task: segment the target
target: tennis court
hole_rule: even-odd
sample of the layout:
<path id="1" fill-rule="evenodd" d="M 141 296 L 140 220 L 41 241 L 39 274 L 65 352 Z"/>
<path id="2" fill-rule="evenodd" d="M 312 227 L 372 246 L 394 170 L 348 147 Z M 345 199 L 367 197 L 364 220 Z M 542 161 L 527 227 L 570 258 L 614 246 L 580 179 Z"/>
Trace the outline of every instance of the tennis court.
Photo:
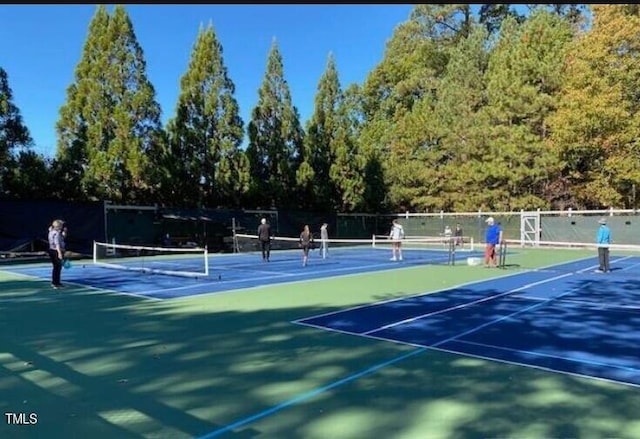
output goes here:
<path id="1" fill-rule="evenodd" d="M 216 293 L 288 282 L 297 282 L 336 276 L 371 272 L 415 265 L 450 263 L 451 249 L 439 239 L 419 239 L 405 243 L 403 261 L 390 261 L 391 250 L 388 243 L 384 242 L 376 247 L 372 246 L 372 240 L 332 240 L 329 257 L 322 258 L 318 248 L 310 252 L 310 266 L 301 268 L 301 250 L 290 246 L 278 246 L 279 243 L 290 244 L 288 237 L 275 240 L 275 248 L 269 264 L 263 262 L 256 242 L 251 242 L 243 252 L 230 254 L 205 254 L 194 249 L 175 249 L 180 251 L 167 253 L 167 249 L 159 248 L 144 253 L 139 250 L 148 247 L 120 245 L 116 246 L 131 251 L 100 260 L 96 263 L 90 260 L 80 261 L 64 272 L 66 283 L 157 299 L 166 299 Z M 12 272 L 46 280 L 50 279 L 50 265 L 46 263 L 12 267 Z M 465 263 L 465 258 L 482 255 L 480 251 L 467 248 L 459 252 L 458 263 Z M 114 276 L 113 269 L 118 270 L 118 276 Z"/>
<path id="2" fill-rule="evenodd" d="M 319 328 L 471 356 L 612 381 L 640 387 L 640 306 L 637 301 L 640 290 L 631 287 L 640 279 L 628 275 L 640 268 L 640 258 L 622 257 L 613 261 L 611 274 L 596 273 L 593 258 L 560 265 L 544 271 L 526 272 L 496 280 L 484 281 L 440 292 L 378 303 L 304 319 L 296 322 Z"/>
<path id="3" fill-rule="evenodd" d="M 302 268 L 300 251 L 284 250 L 273 254 L 271 263 L 262 263 L 258 254 L 209 255 L 209 274 L 206 279 L 115 270 L 79 261 L 63 273 L 64 290 L 50 289 L 47 264 L 4 266 L 0 272 L 0 337 L 3 347 L 0 357 L 0 407 L 7 413 L 37 413 L 37 425 L 0 425 L 1 437 L 26 437 L 291 438 L 614 437 L 640 437 L 640 368 L 638 295 L 640 258 L 630 252 L 612 253 L 612 273 L 593 273 L 597 260 L 592 250 L 510 248 L 505 270 L 468 266 L 463 259 L 476 253 L 462 253 L 454 266 L 442 262 L 443 253 L 406 253 L 402 263 L 388 261 L 389 253 L 334 253 L 325 261 L 312 251 L 309 267 Z"/>

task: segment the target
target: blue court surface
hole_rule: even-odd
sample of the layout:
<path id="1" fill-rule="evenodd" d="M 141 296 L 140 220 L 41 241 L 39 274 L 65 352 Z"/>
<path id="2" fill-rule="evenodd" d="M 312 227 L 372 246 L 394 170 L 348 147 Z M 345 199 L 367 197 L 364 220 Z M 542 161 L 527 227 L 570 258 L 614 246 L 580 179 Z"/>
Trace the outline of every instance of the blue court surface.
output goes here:
<path id="1" fill-rule="evenodd" d="M 263 262 L 260 254 L 256 252 L 229 254 L 212 254 L 208 256 L 209 276 L 191 277 L 144 273 L 139 271 L 115 269 L 94 265 L 91 260 L 73 262 L 72 268 L 62 271 L 63 283 L 156 299 L 168 299 L 223 292 L 289 282 L 297 282 L 343 275 L 356 274 L 428 264 L 447 264 L 449 254 L 443 249 L 403 249 L 404 261 L 390 261 L 391 251 L 386 248 L 336 248 L 331 250 L 327 259 L 322 259 L 318 250 L 311 251 L 308 265 L 302 268 L 302 252 L 298 250 L 287 250 L 271 252 L 270 262 Z M 127 262 L 133 268 L 143 262 L 147 268 L 158 267 L 164 269 L 197 271 L 202 269 L 199 265 L 205 265 L 198 257 L 182 258 L 154 260 L 150 257 L 142 261 L 133 258 Z M 44 264 L 7 266 L 4 270 L 48 281 L 51 277 L 51 264 Z M 461 265 L 467 256 L 479 256 L 479 252 L 465 251 L 456 256 Z"/>
<path id="2" fill-rule="evenodd" d="M 629 257 L 612 258 L 611 273 L 596 273 L 597 258 L 590 258 L 535 271 L 527 271 L 432 293 L 380 302 L 298 320 L 294 323 L 323 329 L 470 356 L 636 386 L 640 386 L 640 300 L 640 259 Z"/>

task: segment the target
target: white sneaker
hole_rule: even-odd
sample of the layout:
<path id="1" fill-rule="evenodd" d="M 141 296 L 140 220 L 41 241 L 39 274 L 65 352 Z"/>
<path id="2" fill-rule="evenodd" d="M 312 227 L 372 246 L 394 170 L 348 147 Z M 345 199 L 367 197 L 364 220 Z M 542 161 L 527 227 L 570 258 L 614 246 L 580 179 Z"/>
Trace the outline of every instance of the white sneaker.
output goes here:
<path id="1" fill-rule="evenodd" d="M 396 261 L 396 259 L 397 258 L 393 257 L 389 260 L 394 261 Z"/>
<path id="2" fill-rule="evenodd" d="M 401 257 L 400 256 L 398 260 L 401 261 L 404 259 Z"/>

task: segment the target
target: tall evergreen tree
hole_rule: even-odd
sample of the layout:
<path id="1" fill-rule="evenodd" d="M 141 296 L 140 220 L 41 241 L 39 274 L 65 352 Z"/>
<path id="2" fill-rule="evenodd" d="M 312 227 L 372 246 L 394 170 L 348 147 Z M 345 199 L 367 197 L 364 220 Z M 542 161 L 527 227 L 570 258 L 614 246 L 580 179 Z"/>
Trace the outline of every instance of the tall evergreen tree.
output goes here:
<path id="1" fill-rule="evenodd" d="M 0 67 L 0 197 L 8 190 L 7 185 L 7 180 L 12 173 L 15 172 L 19 164 L 16 160 L 19 148 L 27 148 L 31 147 L 33 142 L 28 129 L 24 124 L 19 109 L 15 104 L 13 100 L 13 92 L 9 85 L 8 74 L 4 69 Z"/>
<path id="2" fill-rule="evenodd" d="M 367 157 L 359 140 L 363 117 L 362 112 L 362 97 L 360 87 L 356 84 L 352 84 L 344 92 L 336 112 L 336 116 L 339 123 L 335 133 L 335 138 L 332 143 L 332 160 L 329 170 L 329 174 L 332 186 L 336 191 L 336 198 L 334 202 L 335 209 L 341 212 L 352 212 L 358 209 L 368 210 L 366 200 L 367 180 L 371 183 L 374 198 L 369 201 L 378 209 L 386 194 L 383 185 L 376 188 L 377 178 L 383 176 L 372 173 L 373 169 L 367 169 Z"/>
<path id="3" fill-rule="evenodd" d="M 249 141 L 247 151 L 251 172 L 251 192 L 254 205 L 264 208 L 297 206 L 300 201 L 295 199 L 295 173 L 299 165 L 304 133 L 300 124 L 298 112 L 292 102 L 289 86 L 285 79 L 282 57 L 274 38 L 268 58 L 265 76 L 259 92 L 258 105 L 252 110 L 252 117 L 248 127 Z"/>
<path id="4" fill-rule="evenodd" d="M 103 76 L 108 64 L 107 54 L 109 49 L 107 42 L 107 30 L 110 19 L 106 6 L 99 4 L 89 26 L 88 36 L 83 48 L 82 56 L 75 70 L 74 81 L 66 90 L 67 97 L 59 112 L 59 118 L 56 125 L 57 137 L 57 148 L 56 159 L 53 165 L 54 181 L 62 181 L 66 184 L 58 189 L 56 195 L 61 198 L 69 200 L 80 200 L 89 196 L 88 191 L 94 195 L 90 184 L 85 178 L 85 171 L 89 165 L 89 149 L 87 133 L 88 126 L 95 117 L 87 117 L 89 106 L 89 94 L 92 88 L 101 90 L 106 82 Z M 97 108 L 103 106 L 99 101 L 91 105 Z"/>
<path id="5" fill-rule="evenodd" d="M 320 79 L 316 93 L 314 111 L 307 125 L 303 148 L 302 161 L 297 173 L 297 182 L 302 194 L 301 201 L 305 203 L 304 207 L 310 207 L 322 209 L 332 209 L 336 207 L 338 195 L 330 175 L 330 168 L 335 159 L 337 143 L 345 140 L 337 137 L 342 123 L 338 111 L 343 99 L 336 65 L 332 54 L 330 53 L 325 71 Z"/>
<path id="6" fill-rule="evenodd" d="M 199 202 L 212 206 L 239 206 L 248 188 L 249 180 L 248 163 L 240 147 L 243 137 L 243 123 L 239 115 L 238 103 L 234 97 L 235 87 L 223 62 L 223 50 L 211 24 L 205 29 L 200 29 L 187 71 L 181 79 L 181 89 L 176 110 L 176 116 L 168 124 L 170 148 L 167 164 L 171 172 L 171 179 L 166 186 L 172 193 L 169 198 L 176 204 L 195 205 Z"/>
<path id="7" fill-rule="evenodd" d="M 67 89 L 67 100 L 60 111 L 60 119 L 57 125 L 59 169 L 67 178 L 70 185 L 78 185 L 90 198 L 107 199 L 117 202 L 147 202 L 155 190 L 157 166 L 152 162 L 152 158 L 158 156 L 162 138 L 159 106 L 155 99 L 155 90 L 145 74 L 146 66 L 142 49 L 137 41 L 132 24 L 123 6 L 115 6 L 113 17 L 109 15 L 105 7 L 100 5 L 91 23 L 82 57 L 76 69 L 75 82 Z"/>

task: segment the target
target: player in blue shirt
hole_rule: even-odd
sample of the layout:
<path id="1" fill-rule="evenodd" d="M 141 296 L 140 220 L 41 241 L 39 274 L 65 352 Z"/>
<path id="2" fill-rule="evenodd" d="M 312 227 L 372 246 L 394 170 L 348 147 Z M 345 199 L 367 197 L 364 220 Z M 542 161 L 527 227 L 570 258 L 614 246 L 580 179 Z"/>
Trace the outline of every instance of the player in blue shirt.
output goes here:
<path id="1" fill-rule="evenodd" d="M 493 217 L 489 217 L 486 221 L 488 225 L 485 236 L 485 243 L 484 265 L 486 268 L 493 267 L 497 267 L 497 259 L 496 246 L 502 242 L 503 238 L 503 234 L 500 225 L 496 224 Z"/>

